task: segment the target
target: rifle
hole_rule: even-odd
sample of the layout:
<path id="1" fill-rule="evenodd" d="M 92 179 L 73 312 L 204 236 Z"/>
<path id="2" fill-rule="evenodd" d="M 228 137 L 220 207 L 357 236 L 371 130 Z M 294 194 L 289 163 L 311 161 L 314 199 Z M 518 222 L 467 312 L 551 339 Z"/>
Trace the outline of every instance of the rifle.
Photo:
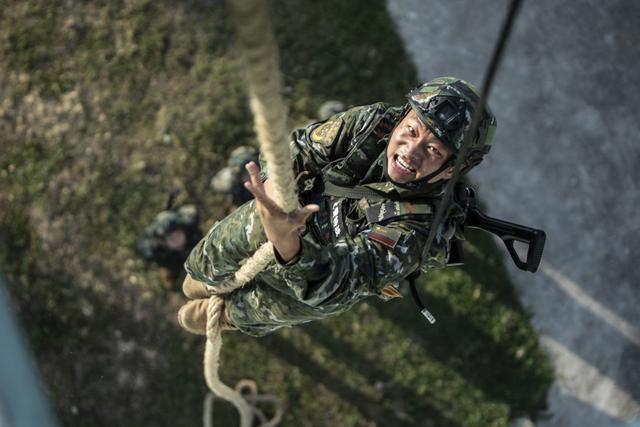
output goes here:
<path id="1" fill-rule="evenodd" d="M 462 183 L 457 183 L 454 192 L 454 199 L 464 210 L 466 217 L 462 227 L 477 228 L 498 236 L 503 242 L 517 267 L 525 271 L 536 272 L 540 263 L 546 239 L 545 231 L 490 217 L 481 212 L 477 205 L 474 189 Z M 421 313 L 431 324 L 435 323 L 436 319 L 423 304 L 416 289 L 415 282 L 420 273 L 420 268 L 408 277 L 412 295 Z M 447 266 L 456 266 L 464 264 L 464 256 L 462 241 L 453 238 L 450 242 L 450 254 Z M 526 259 L 522 260 L 515 247 L 516 242 L 527 244 Z"/>
<path id="2" fill-rule="evenodd" d="M 546 239 L 546 235 L 544 231 L 487 216 L 478 208 L 474 189 L 458 182 L 454 191 L 454 199 L 465 211 L 466 217 L 463 227 L 477 228 L 498 236 L 503 242 L 516 266 L 525 271 L 536 272 L 540 263 Z M 463 265 L 463 253 L 461 241 L 452 239 L 451 246 L 451 254 L 448 265 Z M 525 259 L 521 258 L 515 247 L 516 241 L 528 245 Z"/>

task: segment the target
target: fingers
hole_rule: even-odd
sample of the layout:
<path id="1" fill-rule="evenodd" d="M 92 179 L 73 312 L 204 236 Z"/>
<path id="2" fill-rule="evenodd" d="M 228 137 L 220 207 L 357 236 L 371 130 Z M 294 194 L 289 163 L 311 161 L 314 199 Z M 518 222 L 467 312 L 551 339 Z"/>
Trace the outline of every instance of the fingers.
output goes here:
<path id="1" fill-rule="evenodd" d="M 249 162 L 245 167 L 250 176 L 250 180 L 244 183 L 245 187 L 264 208 L 274 213 L 278 212 L 282 212 L 273 199 L 269 196 L 265 190 L 265 185 L 261 182 L 260 175 L 260 167 L 254 162 Z"/>
<path id="2" fill-rule="evenodd" d="M 245 167 L 250 176 L 250 180 L 244 183 L 245 188 L 251 193 L 259 204 L 273 215 L 287 217 L 290 224 L 296 227 L 303 227 L 308 217 L 314 213 L 319 211 L 319 206 L 316 204 L 310 204 L 296 210 L 286 215 L 270 196 L 267 191 L 266 186 L 260 179 L 260 167 L 254 162 L 249 162 Z"/>
<path id="3" fill-rule="evenodd" d="M 251 184 L 256 188 L 260 188 L 264 187 L 260 179 L 260 168 L 255 162 L 251 161 L 244 166 L 249 174 Z"/>
<path id="4" fill-rule="evenodd" d="M 307 220 L 312 214 L 319 211 L 319 206 L 316 204 L 310 204 L 298 209 L 292 213 L 292 220 L 300 227 L 304 228 Z"/>
<path id="5" fill-rule="evenodd" d="M 299 215 L 306 221 L 307 218 L 314 213 L 319 211 L 319 206 L 316 204 L 310 204 L 303 207 L 298 210 Z"/>
<path id="6" fill-rule="evenodd" d="M 245 188 L 253 194 L 256 199 L 259 199 L 264 193 L 264 187 L 260 179 L 260 169 L 254 162 L 250 162 L 244 166 L 249 174 L 249 180 L 244 183 Z"/>

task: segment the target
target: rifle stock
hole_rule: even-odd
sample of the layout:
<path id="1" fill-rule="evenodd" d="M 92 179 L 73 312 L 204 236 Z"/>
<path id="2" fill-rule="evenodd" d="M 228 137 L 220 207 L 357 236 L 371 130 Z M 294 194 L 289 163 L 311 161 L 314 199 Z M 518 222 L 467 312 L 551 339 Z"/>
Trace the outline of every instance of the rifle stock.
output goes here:
<path id="1" fill-rule="evenodd" d="M 466 215 L 464 226 L 481 229 L 497 236 L 503 241 L 516 266 L 524 271 L 536 272 L 539 266 L 542 256 L 546 239 L 546 235 L 544 231 L 498 219 L 487 216 L 478 209 L 475 197 L 475 191 L 471 188 L 459 183 L 456 189 L 456 201 L 464 208 Z M 527 245 L 527 252 L 524 261 L 520 256 L 515 246 L 516 241 Z"/>

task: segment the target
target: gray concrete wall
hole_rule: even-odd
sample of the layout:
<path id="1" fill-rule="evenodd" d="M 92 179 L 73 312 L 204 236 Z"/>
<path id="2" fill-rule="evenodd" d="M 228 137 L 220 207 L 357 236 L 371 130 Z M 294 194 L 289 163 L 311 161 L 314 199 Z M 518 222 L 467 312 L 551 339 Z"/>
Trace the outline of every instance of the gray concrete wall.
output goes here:
<path id="1" fill-rule="evenodd" d="M 620 426 L 640 415 L 640 222 L 640 107 L 640 2 L 619 0 L 611 1 L 580 0 L 570 1 L 544 0 L 524 2 L 489 101 L 499 122 L 496 144 L 487 159 L 472 175 L 490 215 L 544 229 L 549 237 L 541 271 L 534 275 L 510 268 L 525 306 L 533 313 L 533 324 L 542 334 L 542 342 L 553 358 L 558 376 L 549 396 L 550 419 L 538 421 L 540 426 Z M 480 85 L 506 9 L 507 1 L 472 0 L 388 0 L 388 7 L 424 81 L 440 75 L 455 75 Z"/>

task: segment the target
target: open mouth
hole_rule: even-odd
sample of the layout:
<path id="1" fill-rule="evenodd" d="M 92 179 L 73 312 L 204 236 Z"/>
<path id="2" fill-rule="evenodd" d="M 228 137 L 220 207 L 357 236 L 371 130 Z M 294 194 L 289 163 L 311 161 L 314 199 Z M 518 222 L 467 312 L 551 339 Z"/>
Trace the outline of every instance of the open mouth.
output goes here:
<path id="1" fill-rule="evenodd" d="M 394 158 L 394 162 L 396 166 L 400 169 L 400 171 L 404 172 L 408 174 L 414 174 L 416 171 L 416 169 L 412 168 L 410 164 L 408 163 L 399 156 L 395 154 Z"/>

